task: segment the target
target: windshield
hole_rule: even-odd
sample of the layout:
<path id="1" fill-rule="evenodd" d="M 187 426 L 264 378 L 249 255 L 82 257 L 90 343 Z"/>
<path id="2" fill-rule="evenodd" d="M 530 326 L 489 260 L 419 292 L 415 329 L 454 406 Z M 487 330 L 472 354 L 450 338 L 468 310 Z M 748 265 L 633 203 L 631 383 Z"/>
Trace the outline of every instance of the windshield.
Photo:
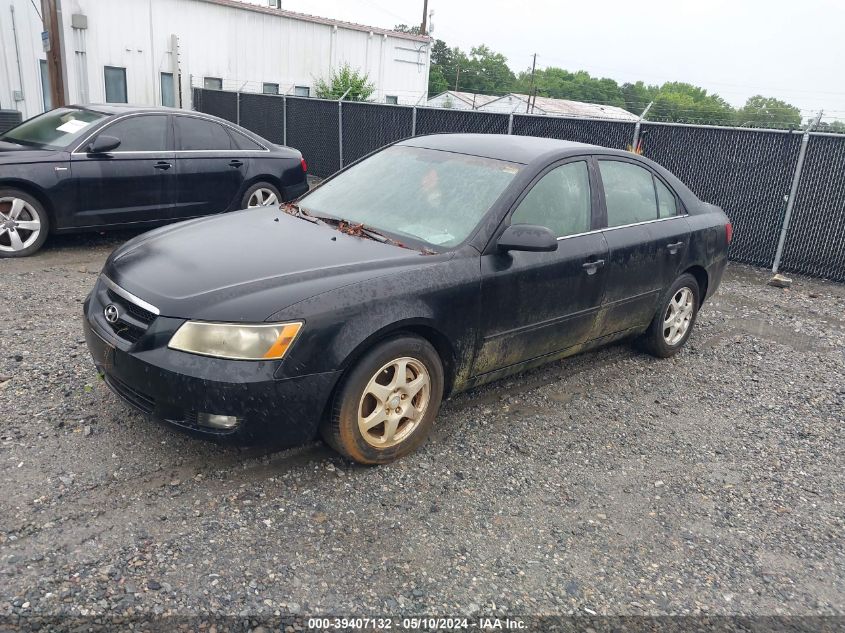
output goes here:
<path id="1" fill-rule="evenodd" d="M 437 247 L 453 247 L 464 241 L 517 173 L 520 166 L 509 162 L 415 147 L 393 146 L 365 160 L 317 188 L 301 200 L 300 206 L 311 214 L 339 218 L 399 236 L 418 240 Z"/>
<path id="2" fill-rule="evenodd" d="M 58 108 L 30 119 L 6 132 L 0 139 L 24 145 L 57 149 L 66 147 L 80 138 L 98 122 L 109 115 L 91 111 L 72 108 Z"/>

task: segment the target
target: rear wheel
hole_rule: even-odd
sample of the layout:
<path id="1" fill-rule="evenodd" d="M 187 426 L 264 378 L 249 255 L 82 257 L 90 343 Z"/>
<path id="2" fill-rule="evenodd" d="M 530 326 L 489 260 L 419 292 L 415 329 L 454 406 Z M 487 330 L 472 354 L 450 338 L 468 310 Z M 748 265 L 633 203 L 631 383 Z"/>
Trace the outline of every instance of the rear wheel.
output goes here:
<path id="1" fill-rule="evenodd" d="M 320 429 L 325 441 L 344 456 L 363 464 L 382 464 L 391 462 L 413 451 L 423 443 L 430 431 L 442 400 L 444 379 L 442 363 L 435 349 L 426 340 L 411 336 L 403 336 L 380 343 L 363 357 L 346 376 L 335 398 L 331 416 Z"/>
<path id="2" fill-rule="evenodd" d="M 15 189 L 0 189 L 0 257 L 22 257 L 31 255 L 40 249 L 47 237 L 49 230 L 49 219 L 41 203 L 28 193 Z"/>
<path id="3" fill-rule="evenodd" d="M 251 186 L 246 192 L 242 200 L 241 208 L 252 208 L 277 205 L 281 203 L 281 196 L 277 188 L 271 184 L 264 182 L 260 182 Z"/>
<path id="4" fill-rule="evenodd" d="M 691 334 L 697 315 L 699 303 L 699 287 L 696 279 L 692 275 L 684 273 L 675 281 L 661 301 L 660 307 L 648 329 L 641 339 L 642 347 L 649 353 L 657 357 L 666 358 L 675 355 L 686 342 Z"/>

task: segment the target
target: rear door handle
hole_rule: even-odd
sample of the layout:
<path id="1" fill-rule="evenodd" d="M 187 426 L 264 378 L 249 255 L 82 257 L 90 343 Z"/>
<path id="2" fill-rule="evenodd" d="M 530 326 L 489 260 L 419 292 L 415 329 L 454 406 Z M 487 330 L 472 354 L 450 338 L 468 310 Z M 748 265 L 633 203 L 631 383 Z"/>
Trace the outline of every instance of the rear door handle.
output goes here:
<path id="1" fill-rule="evenodd" d="M 242 161 L 235 159 L 236 160 L 232 160 L 227 164 L 232 167 L 239 168 L 244 164 Z"/>
<path id="2" fill-rule="evenodd" d="M 605 259 L 598 259 L 593 261 L 588 261 L 582 264 L 582 268 L 584 268 L 588 275 L 592 275 L 596 273 L 597 269 L 605 265 Z"/>
<path id="3" fill-rule="evenodd" d="M 671 254 L 676 254 L 681 247 L 685 246 L 683 241 L 678 242 L 665 245 Z"/>
<path id="4" fill-rule="evenodd" d="M 171 168 L 172 164 L 168 162 L 162 161 L 158 161 L 154 166 L 154 168 L 162 170 L 167 170 Z"/>

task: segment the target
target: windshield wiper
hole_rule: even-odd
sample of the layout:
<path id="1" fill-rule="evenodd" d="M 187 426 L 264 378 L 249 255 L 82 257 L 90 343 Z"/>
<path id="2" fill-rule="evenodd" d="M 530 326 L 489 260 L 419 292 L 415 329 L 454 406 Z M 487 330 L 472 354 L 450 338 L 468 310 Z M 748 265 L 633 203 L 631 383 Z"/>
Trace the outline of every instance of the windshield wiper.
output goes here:
<path id="1" fill-rule="evenodd" d="M 288 203 L 282 206 L 282 210 L 289 214 L 294 216 L 316 224 L 323 223 L 322 218 L 313 215 L 295 203 Z"/>

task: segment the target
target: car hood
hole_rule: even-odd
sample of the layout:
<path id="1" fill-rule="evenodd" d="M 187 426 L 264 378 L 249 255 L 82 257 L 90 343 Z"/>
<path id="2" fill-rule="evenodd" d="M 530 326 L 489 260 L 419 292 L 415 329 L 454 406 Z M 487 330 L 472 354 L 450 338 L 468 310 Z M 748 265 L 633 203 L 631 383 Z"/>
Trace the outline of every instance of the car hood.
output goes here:
<path id="1" fill-rule="evenodd" d="M 6 164 L 26 162 L 36 162 L 62 160 L 67 160 L 67 155 L 64 151 L 49 149 L 38 149 L 21 145 L 6 141 L 0 141 L 0 164 Z"/>
<path id="2" fill-rule="evenodd" d="M 149 232 L 127 243 L 109 258 L 103 272 L 116 284 L 159 309 L 162 316 L 226 322 L 261 322 L 280 310 L 318 294 L 386 274 L 388 269 L 431 263 L 429 257 L 417 251 L 344 234 L 326 225 L 318 225 L 290 215 L 274 207 L 235 212 L 181 223 Z"/>

